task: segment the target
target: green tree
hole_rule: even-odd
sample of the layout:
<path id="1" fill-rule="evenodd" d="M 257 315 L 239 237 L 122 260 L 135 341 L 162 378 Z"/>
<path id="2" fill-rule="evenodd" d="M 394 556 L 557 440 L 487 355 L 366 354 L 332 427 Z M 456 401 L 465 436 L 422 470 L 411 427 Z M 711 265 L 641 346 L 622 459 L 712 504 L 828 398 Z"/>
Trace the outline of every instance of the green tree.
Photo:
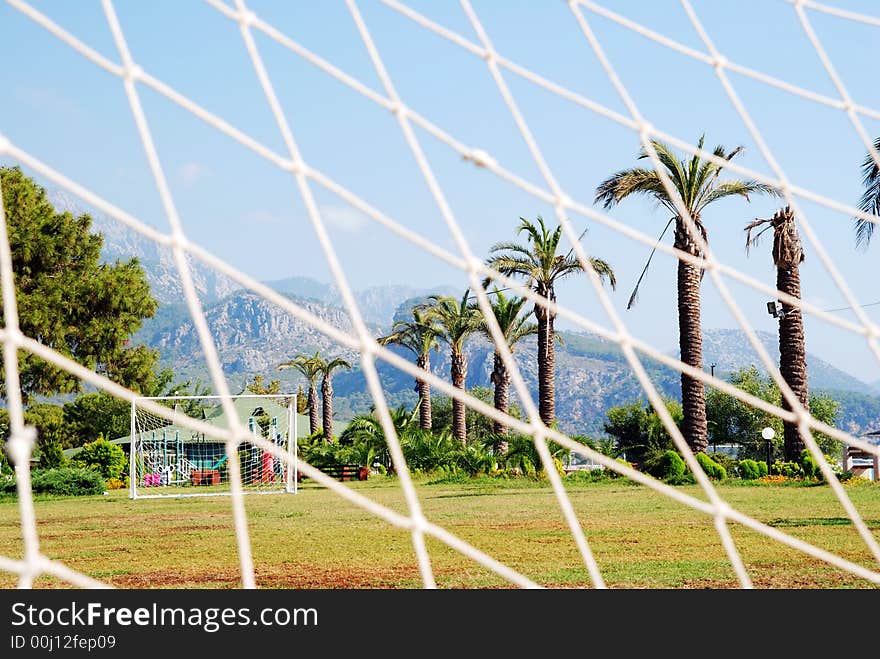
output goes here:
<path id="1" fill-rule="evenodd" d="M 102 392 L 79 395 L 74 401 L 65 403 L 63 407 L 64 419 L 69 431 L 65 441 L 65 448 L 78 447 L 100 436 L 115 438 L 130 435 L 131 413 L 131 403 Z"/>
<path id="2" fill-rule="evenodd" d="M 667 144 L 653 140 L 652 144 L 676 194 L 670 196 L 656 169 L 632 168 L 616 172 L 597 187 L 594 203 L 602 203 L 607 210 L 629 196 L 642 195 L 651 197 L 672 214 L 660 236 L 660 240 L 674 223 L 674 247 L 696 258 L 704 258 L 703 244 L 709 241 L 702 214 L 710 204 L 727 197 L 736 196 L 749 200 L 751 194 L 762 193 L 778 195 L 778 191 L 768 185 L 748 180 L 719 180 L 723 167 L 713 162 L 694 156 L 689 161 L 679 159 Z M 700 290 L 703 269 L 679 258 L 677 275 L 679 342 L 682 362 L 697 369 L 703 369 Z M 705 452 L 707 445 L 707 432 L 705 390 L 701 380 L 681 373 L 681 386 L 684 417 L 682 431 L 691 449 L 696 452 Z M 721 145 L 713 149 L 716 157 L 728 162 L 743 150 L 741 146 L 729 152 Z M 628 308 L 633 305 L 637 297 L 638 289 L 651 261 L 652 251 L 629 300 Z M 693 223 L 681 216 L 674 200 L 679 197 Z M 638 159 L 650 158 L 643 148 Z M 698 148 L 703 149 L 704 136 L 699 139 Z"/>
<path id="3" fill-rule="evenodd" d="M 63 405 L 64 419 L 67 431 L 64 441 L 64 448 L 79 447 L 101 435 L 112 439 L 129 435 L 131 426 L 131 404 L 105 392 L 95 392 L 81 395 Z M 169 369 L 164 369 L 154 374 L 143 384 L 140 393 L 145 396 L 203 396 L 210 393 L 210 389 L 202 384 L 200 380 L 171 383 L 175 374 Z M 178 404 L 184 413 L 194 418 L 200 418 L 205 401 L 194 400 L 156 401 L 169 405 Z"/>
<path id="4" fill-rule="evenodd" d="M 11 471 L 12 467 L 5 450 L 6 442 L 10 432 L 10 421 L 8 411 L 0 407 L 0 476 Z"/>
<path id="5" fill-rule="evenodd" d="M 496 287 L 490 300 L 493 313 L 503 337 L 512 353 L 515 345 L 525 338 L 538 333 L 538 325 L 528 321 L 528 316 L 520 313 L 526 302 L 526 298 L 513 297 L 509 299 Z M 509 390 L 511 376 L 503 360 L 500 350 L 496 344 L 493 360 L 493 369 L 490 378 L 494 386 L 494 406 L 498 411 L 507 414 L 509 409 Z M 509 429 L 502 421 L 494 421 L 492 430 L 495 435 L 500 436 L 506 435 Z M 478 330 L 492 341 L 488 323 L 484 320 Z M 508 448 L 502 439 L 495 448 L 503 454 Z"/>
<path id="6" fill-rule="evenodd" d="M 740 445 L 738 457 L 764 460 L 766 456 L 766 444 L 761 435 L 761 430 L 765 427 L 773 427 L 776 438 L 774 443 L 781 444 L 783 435 L 782 421 L 776 416 L 749 405 L 732 396 L 711 387 L 706 395 L 709 439 L 713 445 Z M 743 391 L 771 403 L 778 400 L 779 392 L 773 381 L 762 377 L 754 365 L 732 373 L 728 378 L 729 382 Z"/>
<path id="7" fill-rule="evenodd" d="M 78 453 L 72 457 L 73 461 L 97 472 L 104 478 L 120 478 L 126 466 L 126 460 L 124 450 L 117 445 L 111 443 L 101 436 L 95 440 L 84 444 Z"/>
<path id="8" fill-rule="evenodd" d="M 39 454 L 41 468 L 53 468 L 63 466 L 65 460 L 62 450 L 67 438 L 67 429 L 64 420 L 63 410 L 61 406 L 48 403 L 31 404 L 24 413 L 24 420 L 26 425 L 34 426 L 37 431 L 37 446 Z"/>
<path id="9" fill-rule="evenodd" d="M 20 328 L 24 334 L 125 386 L 135 388 L 153 372 L 159 354 L 142 346 L 128 346 L 130 337 L 140 328 L 143 320 L 153 316 L 158 307 L 137 259 L 110 264 L 101 262 L 102 235 L 91 233 L 91 218 L 85 214 L 75 217 L 70 212 L 58 213 L 49 202 L 45 191 L 16 167 L 1 167 L 0 182 L 9 235 Z M 82 389 L 79 378 L 27 352 L 21 352 L 19 362 L 22 392 L 27 403 L 31 396 L 78 392 Z M 0 392 L 5 395 L 5 377 L 0 377 Z M 0 324 L 5 324 L 5 311 L 0 306 Z"/>
<path id="10" fill-rule="evenodd" d="M 641 463 L 648 459 L 662 454 L 666 451 L 675 449 L 672 439 L 661 419 L 651 405 L 640 400 L 629 404 L 613 407 L 606 411 L 605 432 L 613 438 L 615 454 L 624 456 L 630 462 Z M 674 422 L 680 428 L 683 416 L 681 404 L 677 400 L 666 399 L 664 403 Z"/>
<path id="11" fill-rule="evenodd" d="M 784 430 L 782 420 L 776 416 L 747 404 L 732 396 L 711 387 L 707 394 L 707 412 L 710 441 L 715 445 L 724 444 L 739 446 L 739 459 L 749 458 L 761 461 L 766 460 L 767 445 L 760 432 L 765 427 L 772 427 L 775 432 L 772 449 L 774 454 L 782 454 L 784 450 Z M 731 384 L 745 392 L 774 405 L 781 406 L 782 398 L 780 390 L 771 378 L 762 376 L 754 365 L 732 373 L 728 379 Z M 814 392 L 809 399 L 811 414 L 820 421 L 834 427 L 841 404 L 828 395 Z M 841 451 L 839 441 L 815 431 L 813 435 L 823 453 L 835 457 L 839 456 Z"/>
<path id="12" fill-rule="evenodd" d="M 494 434 L 494 421 L 470 407 L 466 407 L 465 416 L 467 432 L 467 443 L 482 442 L 489 440 L 494 447 L 503 442 L 504 436 Z M 434 395 L 433 400 L 433 407 L 434 411 L 432 432 L 436 434 L 451 430 L 453 422 L 453 399 L 444 395 Z M 488 387 L 480 386 L 475 386 L 467 389 L 468 394 L 488 404 L 493 403 L 493 390 Z M 514 402 L 509 405 L 508 414 L 516 419 L 523 420 L 523 412 L 518 403 Z"/>
<path id="13" fill-rule="evenodd" d="M 249 390 L 258 395 L 276 395 L 281 393 L 280 380 L 273 380 L 266 384 L 263 375 L 258 374 L 253 376 L 252 381 L 246 385 Z"/>
<path id="14" fill-rule="evenodd" d="M 430 351 L 439 349 L 439 343 L 437 339 L 439 331 L 435 324 L 427 320 L 424 313 L 417 308 L 412 308 L 412 320 L 399 320 L 394 322 L 390 333 L 377 339 L 378 344 L 385 346 L 392 344 L 404 347 L 411 351 L 416 357 L 416 365 L 426 371 L 430 371 Z M 416 388 L 419 395 L 420 427 L 425 430 L 430 430 L 432 426 L 431 392 L 429 383 L 421 378 L 416 378 Z"/>
<path id="15" fill-rule="evenodd" d="M 491 256 L 486 260 L 487 265 L 505 275 L 523 278 L 536 294 L 552 302 L 556 302 L 556 284 L 563 279 L 583 270 L 580 261 L 571 251 L 564 255 L 558 253 L 562 236 L 561 225 L 552 230 L 545 226 L 543 219 L 539 215 L 535 222 L 521 217 L 516 234 L 526 234 L 527 244 L 523 245 L 515 242 L 500 242 L 491 247 Z M 555 421 L 555 355 L 554 342 L 556 334 L 554 328 L 556 314 L 536 303 L 533 310 L 538 324 L 538 348 L 537 355 L 539 411 L 542 421 L 550 427 Z M 614 288 L 616 284 L 615 276 L 610 265 L 602 260 L 591 258 L 590 264 L 594 271 Z"/>
<path id="16" fill-rule="evenodd" d="M 467 338 L 478 329 L 482 321 L 482 316 L 477 305 L 469 301 L 469 290 L 466 290 L 460 301 L 448 296 L 436 295 L 429 296 L 429 302 L 420 306 L 418 310 L 423 313 L 427 321 L 436 323 L 439 331 L 438 337 L 449 346 L 451 362 L 450 371 L 453 386 L 464 391 L 467 372 L 467 360 L 464 348 Z M 453 398 L 452 405 L 453 411 L 452 433 L 461 443 L 466 443 L 467 435 L 466 417 L 465 413 L 466 407 L 462 401 Z"/>

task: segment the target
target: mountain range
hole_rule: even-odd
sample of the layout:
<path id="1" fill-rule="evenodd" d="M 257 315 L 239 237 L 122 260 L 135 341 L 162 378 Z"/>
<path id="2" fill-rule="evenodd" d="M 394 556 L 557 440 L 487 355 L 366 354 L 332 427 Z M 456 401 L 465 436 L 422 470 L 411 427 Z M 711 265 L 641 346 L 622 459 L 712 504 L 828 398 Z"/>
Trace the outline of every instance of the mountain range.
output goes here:
<path id="1" fill-rule="evenodd" d="M 368 410 L 372 404 L 355 352 L 334 344 L 328 337 L 258 295 L 242 289 L 228 278 L 191 259 L 191 271 L 225 372 L 233 386 L 244 384 L 258 374 L 269 380 L 278 379 L 288 391 L 304 383 L 292 369 L 277 371 L 277 366 L 303 352 L 345 357 L 355 366 L 351 371 L 338 371 L 334 378 L 334 408 L 342 419 Z M 160 350 L 162 365 L 172 367 L 180 377 L 198 378 L 208 383 L 206 366 L 195 329 L 186 309 L 171 253 L 103 214 L 90 212 L 94 230 L 104 234 L 103 258 L 108 261 L 138 257 L 161 308 L 154 318 L 147 321 L 134 339 Z M 557 413 L 561 430 L 572 433 L 600 433 L 607 408 L 645 397 L 618 345 L 592 334 L 561 331 L 563 343 L 556 348 Z M 842 402 L 838 425 L 854 434 L 880 427 L 880 382 L 869 385 L 814 355 L 807 354 L 811 392 L 825 391 Z M 377 336 L 388 331 L 395 317 L 406 316 L 413 303 L 431 294 L 458 294 L 450 285 L 425 289 L 402 285 L 388 285 L 360 289 L 353 293 L 370 332 Z M 263 282 L 334 327 L 351 334 L 352 324 L 335 286 L 303 276 Z M 706 368 L 715 363 L 715 375 L 721 377 L 760 361 L 742 331 L 733 329 L 705 329 L 703 350 Z M 468 369 L 467 386 L 490 387 L 493 352 L 490 342 L 474 337 L 467 344 Z M 416 403 L 413 378 L 380 360 L 376 363 L 387 399 L 391 406 Z M 514 356 L 533 397 L 537 389 L 536 343 L 534 338 L 517 344 Z M 679 373 L 651 360 L 642 359 L 648 373 L 658 390 L 667 397 L 680 396 Z M 449 378 L 449 359 L 445 349 L 431 354 L 431 371 L 442 378 Z M 87 211 L 65 193 L 49 192 L 55 207 L 78 213 Z M 777 353 L 777 337 L 768 331 L 757 334 L 772 355 Z M 407 351 L 393 348 L 411 359 Z M 677 348 L 667 352 L 677 358 Z"/>

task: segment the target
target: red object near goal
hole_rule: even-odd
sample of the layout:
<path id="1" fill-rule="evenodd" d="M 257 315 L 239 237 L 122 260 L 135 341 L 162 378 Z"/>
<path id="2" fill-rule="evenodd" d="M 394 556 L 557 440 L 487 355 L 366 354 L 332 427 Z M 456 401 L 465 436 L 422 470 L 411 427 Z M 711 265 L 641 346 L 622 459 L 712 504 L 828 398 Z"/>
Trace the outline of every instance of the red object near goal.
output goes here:
<path id="1" fill-rule="evenodd" d="M 262 455 L 262 468 L 261 481 L 264 483 L 269 483 L 274 482 L 275 478 L 274 469 L 274 458 L 270 453 L 264 452 Z"/>

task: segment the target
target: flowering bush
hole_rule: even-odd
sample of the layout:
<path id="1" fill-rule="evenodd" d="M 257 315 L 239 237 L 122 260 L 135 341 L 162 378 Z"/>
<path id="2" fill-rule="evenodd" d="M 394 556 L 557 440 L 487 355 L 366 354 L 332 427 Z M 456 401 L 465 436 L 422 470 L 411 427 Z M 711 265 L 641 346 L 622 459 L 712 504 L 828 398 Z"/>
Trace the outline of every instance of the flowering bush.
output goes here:
<path id="1" fill-rule="evenodd" d="M 771 475 L 766 475 L 759 478 L 758 481 L 763 483 L 776 484 L 787 482 L 789 478 L 783 475 L 777 474 L 769 474 Z"/>
<path id="2" fill-rule="evenodd" d="M 799 478 L 803 477 L 804 473 L 801 465 L 795 462 L 782 462 L 777 460 L 772 466 L 771 473 L 775 475 L 781 475 L 790 478 Z"/>

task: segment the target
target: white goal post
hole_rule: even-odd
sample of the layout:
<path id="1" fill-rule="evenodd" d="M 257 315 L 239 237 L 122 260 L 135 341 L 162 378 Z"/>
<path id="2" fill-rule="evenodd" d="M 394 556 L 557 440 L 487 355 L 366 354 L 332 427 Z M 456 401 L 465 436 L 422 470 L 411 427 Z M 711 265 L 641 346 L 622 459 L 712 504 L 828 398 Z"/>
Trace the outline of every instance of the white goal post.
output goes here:
<path id="1" fill-rule="evenodd" d="M 232 453 L 238 458 L 242 491 L 246 493 L 297 493 L 297 479 L 293 476 L 297 471 L 297 394 L 245 394 L 235 395 L 139 397 L 132 400 L 130 435 L 115 441 L 129 447 L 129 491 L 131 499 L 148 498 L 210 496 L 230 494 L 229 460 Z M 228 429 L 231 421 L 223 404 L 226 397 L 239 419 L 254 436 L 274 444 L 291 458 L 286 462 L 247 440 L 233 446 L 220 436 L 194 430 L 178 422 L 174 417 L 197 419 L 222 431 Z M 175 411 L 171 418 L 163 418 L 145 408 L 143 401 L 152 401 Z"/>

